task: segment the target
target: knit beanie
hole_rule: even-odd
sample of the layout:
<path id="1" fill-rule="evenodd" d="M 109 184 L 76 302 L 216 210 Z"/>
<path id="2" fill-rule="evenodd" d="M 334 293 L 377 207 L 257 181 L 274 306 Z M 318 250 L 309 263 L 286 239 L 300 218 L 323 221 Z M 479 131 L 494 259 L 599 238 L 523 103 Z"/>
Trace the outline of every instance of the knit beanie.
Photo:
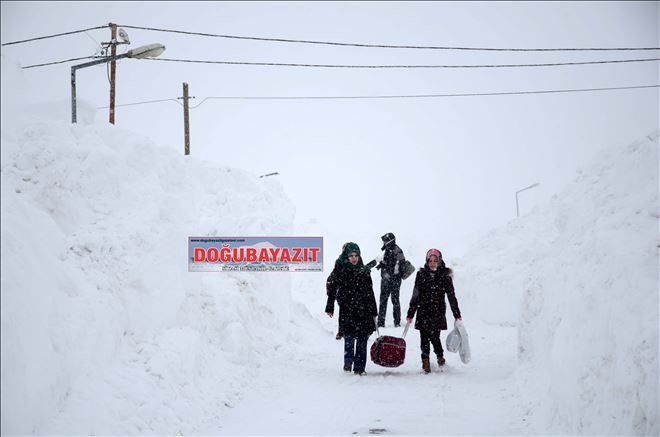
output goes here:
<path id="1" fill-rule="evenodd" d="M 426 256 L 426 262 L 428 263 L 429 260 L 431 256 L 436 256 L 438 259 L 438 261 L 442 261 L 442 255 L 440 251 L 437 249 L 433 248 L 429 250 L 428 249 Z"/>
<path id="2" fill-rule="evenodd" d="M 396 240 L 395 235 L 392 233 L 386 233 L 380 238 L 383 242 L 383 246 L 382 246 L 381 250 L 385 250 L 389 245 L 395 244 Z"/>

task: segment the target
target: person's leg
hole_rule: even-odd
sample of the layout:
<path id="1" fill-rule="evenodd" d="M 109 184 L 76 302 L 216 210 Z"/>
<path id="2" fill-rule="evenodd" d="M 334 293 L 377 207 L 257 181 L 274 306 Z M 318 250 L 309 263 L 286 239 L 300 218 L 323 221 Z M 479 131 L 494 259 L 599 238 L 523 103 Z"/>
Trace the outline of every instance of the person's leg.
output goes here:
<path id="1" fill-rule="evenodd" d="M 338 340 L 342 339 L 344 335 L 343 332 L 343 313 L 340 308 L 338 319 L 338 331 L 336 335 L 336 339 Z"/>
<path id="2" fill-rule="evenodd" d="M 354 357 L 355 337 L 351 335 L 345 335 L 344 338 L 345 342 L 344 347 L 344 371 L 350 371 L 354 361 Z"/>
<path id="3" fill-rule="evenodd" d="M 429 335 L 428 331 L 422 330 L 420 330 L 420 344 L 421 354 L 422 358 L 427 357 L 429 357 L 430 351 L 430 342 Z"/>
<path id="4" fill-rule="evenodd" d="M 393 306 L 393 317 L 395 326 L 400 326 L 401 318 L 400 295 L 400 291 L 401 281 L 399 280 L 392 284 L 391 298 Z"/>
<path id="5" fill-rule="evenodd" d="M 356 347 L 354 364 L 353 369 L 355 373 L 361 373 L 365 371 L 366 366 L 367 354 L 367 350 L 368 336 L 356 336 Z"/>
<path id="6" fill-rule="evenodd" d="M 382 277 L 381 283 L 380 302 L 378 312 L 378 327 L 385 327 L 385 322 L 387 310 L 387 306 L 390 293 L 389 281 Z"/>
<path id="7" fill-rule="evenodd" d="M 437 361 L 439 366 L 445 365 L 444 353 L 443 355 L 443 350 L 440 338 L 440 331 L 435 331 L 430 334 L 430 342 L 432 343 L 434 351 L 437 356 Z"/>
<path id="8" fill-rule="evenodd" d="M 430 345 L 429 332 L 422 330 L 420 330 L 420 342 L 422 363 L 422 367 L 425 373 L 430 373 L 430 360 L 429 362 Z"/>

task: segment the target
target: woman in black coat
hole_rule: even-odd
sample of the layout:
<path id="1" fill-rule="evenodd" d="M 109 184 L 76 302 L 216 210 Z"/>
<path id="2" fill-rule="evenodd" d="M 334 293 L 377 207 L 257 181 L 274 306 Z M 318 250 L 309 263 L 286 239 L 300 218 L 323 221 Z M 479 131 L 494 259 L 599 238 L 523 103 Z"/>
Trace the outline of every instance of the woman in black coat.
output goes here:
<path id="1" fill-rule="evenodd" d="M 368 337 L 375 331 L 374 317 L 378 314 L 370 271 L 363 263 L 358 245 L 351 242 L 345 245 L 326 284 L 328 298 L 325 311 L 331 318 L 334 313 L 334 305 L 335 299 L 339 306 L 339 330 L 344 336 L 344 371 L 350 372 L 352 369 L 355 374 L 364 375 L 366 366 Z"/>
<path id="2" fill-rule="evenodd" d="M 440 330 L 447 330 L 445 294 L 447 296 L 454 318 L 460 320 L 461 316 L 454 290 L 451 270 L 445 266 L 441 252 L 436 249 L 430 249 L 426 255 L 426 264 L 418 271 L 407 315 L 407 322 L 411 322 L 417 312 L 417 318 L 414 328 L 420 331 L 420 342 L 423 371 L 427 373 L 431 372 L 429 357 L 431 343 L 437 356 L 438 365 L 442 366 L 445 362 L 440 337 Z"/>

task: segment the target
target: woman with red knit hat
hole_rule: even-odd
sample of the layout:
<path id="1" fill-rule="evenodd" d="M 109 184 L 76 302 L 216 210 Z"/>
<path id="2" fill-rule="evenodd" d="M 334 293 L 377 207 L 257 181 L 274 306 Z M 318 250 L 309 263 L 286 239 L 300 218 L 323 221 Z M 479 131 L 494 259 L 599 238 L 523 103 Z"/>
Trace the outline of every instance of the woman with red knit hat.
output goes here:
<path id="1" fill-rule="evenodd" d="M 417 273 L 413 293 L 411 298 L 407 315 L 407 321 L 411 322 L 416 313 L 415 329 L 420 330 L 420 336 L 422 367 L 425 373 L 430 373 L 430 344 L 432 344 L 437 357 L 438 366 L 443 366 L 445 362 L 440 337 L 440 330 L 447 330 L 445 294 L 447 296 L 454 318 L 460 321 L 461 315 L 455 294 L 452 279 L 452 270 L 445 266 L 441 252 L 437 249 L 430 249 L 426 255 L 426 263 Z"/>

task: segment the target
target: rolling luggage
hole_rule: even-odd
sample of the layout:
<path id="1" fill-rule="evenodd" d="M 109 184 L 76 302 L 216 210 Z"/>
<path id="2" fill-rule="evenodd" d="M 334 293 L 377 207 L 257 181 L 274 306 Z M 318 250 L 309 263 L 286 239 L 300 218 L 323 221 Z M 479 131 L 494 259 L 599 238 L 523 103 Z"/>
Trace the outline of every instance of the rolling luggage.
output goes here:
<path id="1" fill-rule="evenodd" d="M 404 338 L 411 323 L 406 323 L 402 338 L 385 335 L 381 336 L 376 328 L 378 337 L 372 345 L 370 350 L 371 360 L 376 364 L 385 367 L 397 367 L 404 363 L 405 357 L 406 343 Z M 377 321 L 375 320 L 376 325 L 377 327 Z"/>

